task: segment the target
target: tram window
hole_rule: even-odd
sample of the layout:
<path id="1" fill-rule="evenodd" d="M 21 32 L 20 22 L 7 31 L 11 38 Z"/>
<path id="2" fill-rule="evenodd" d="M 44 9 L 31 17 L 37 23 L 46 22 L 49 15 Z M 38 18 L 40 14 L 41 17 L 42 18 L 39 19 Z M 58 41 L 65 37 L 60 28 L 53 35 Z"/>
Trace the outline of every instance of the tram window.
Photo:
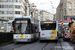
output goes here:
<path id="1" fill-rule="evenodd" d="M 37 29 L 36 25 L 35 28 L 36 29 Z"/>
<path id="2" fill-rule="evenodd" d="M 31 33 L 33 33 L 33 25 L 31 23 Z"/>
<path id="3" fill-rule="evenodd" d="M 36 31 L 35 26 L 31 24 L 31 33 L 36 33 Z"/>
<path id="4" fill-rule="evenodd" d="M 26 33 L 30 33 L 30 26 L 27 26 L 25 33 L 28 34 Z"/>
<path id="5" fill-rule="evenodd" d="M 38 31 L 38 27 L 36 25 L 35 28 L 36 34 Z"/>
<path id="6" fill-rule="evenodd" d="M 19 23 L 15 23 L 15 29 L 14 29 L 16 33 L 20 33 L 29 34 L 30 32 L 30 23 L 21 23 L 17 22 Z M 16 20 L 19 21 L 26 21 L 24 20 Z"/>
<path id="7" fill-rule="evenodd" d="M 36 30 L 34 25 L 33 28 L 33 33 L 36 33 Z"/>

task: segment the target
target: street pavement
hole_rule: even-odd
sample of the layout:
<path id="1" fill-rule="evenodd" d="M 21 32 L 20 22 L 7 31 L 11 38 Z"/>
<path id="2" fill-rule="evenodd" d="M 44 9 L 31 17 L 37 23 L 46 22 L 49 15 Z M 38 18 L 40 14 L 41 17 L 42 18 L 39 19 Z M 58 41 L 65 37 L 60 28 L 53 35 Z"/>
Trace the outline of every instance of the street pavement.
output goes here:
<path id="1" fill-rule="evenodd" d="M 17 44 L 17 45 L 13 43 L 11 44 L 10 44 L 0 47 L 0 50 L 14 50 L 14 48 L 20 47 L 26 44 Z"/>
<path id="2" fill-rule="evenodd" d="M 49 41 L 41 42 L 38 40 L 34 42 L 30 43 L 22 43 L 14 44 L 14 43 L 0 47 L 0 50 L 74 50 L 75 44 L 70 43 L 72 42 L 67 41 L 63 41 L 63 39 L 59 39 L 58 42 L 54 41 Z"/>

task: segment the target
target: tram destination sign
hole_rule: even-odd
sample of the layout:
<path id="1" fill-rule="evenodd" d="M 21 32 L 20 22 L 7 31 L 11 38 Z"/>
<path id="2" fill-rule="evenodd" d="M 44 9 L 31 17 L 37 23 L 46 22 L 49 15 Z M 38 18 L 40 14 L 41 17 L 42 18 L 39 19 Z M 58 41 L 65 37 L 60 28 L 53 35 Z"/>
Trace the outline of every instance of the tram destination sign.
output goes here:
<path id="1" fill-rule="evenodd" d="M 27 23 L 27 21 L 16 21 L 16 23 Z"/>

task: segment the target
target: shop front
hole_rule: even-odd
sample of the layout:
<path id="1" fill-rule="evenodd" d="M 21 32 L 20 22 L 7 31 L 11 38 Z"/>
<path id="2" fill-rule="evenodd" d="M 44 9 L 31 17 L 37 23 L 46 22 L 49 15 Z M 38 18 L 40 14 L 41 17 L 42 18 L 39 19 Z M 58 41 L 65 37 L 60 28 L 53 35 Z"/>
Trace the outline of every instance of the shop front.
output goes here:
<path id="1" fill-rule="evenodd" d="M 7 32 L 7 30 L 8 20 L 0 19 L 0 32 Z"/>

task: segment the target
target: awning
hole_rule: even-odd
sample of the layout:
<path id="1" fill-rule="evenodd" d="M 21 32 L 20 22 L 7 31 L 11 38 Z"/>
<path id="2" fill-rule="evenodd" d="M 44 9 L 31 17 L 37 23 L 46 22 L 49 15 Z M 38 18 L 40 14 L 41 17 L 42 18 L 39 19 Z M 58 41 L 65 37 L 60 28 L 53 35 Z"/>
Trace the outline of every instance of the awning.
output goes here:
<path id="1" fill-rule="evenodd" d="M 8 21 L 10 20 L 0 19 L 0 21 Z"/>

